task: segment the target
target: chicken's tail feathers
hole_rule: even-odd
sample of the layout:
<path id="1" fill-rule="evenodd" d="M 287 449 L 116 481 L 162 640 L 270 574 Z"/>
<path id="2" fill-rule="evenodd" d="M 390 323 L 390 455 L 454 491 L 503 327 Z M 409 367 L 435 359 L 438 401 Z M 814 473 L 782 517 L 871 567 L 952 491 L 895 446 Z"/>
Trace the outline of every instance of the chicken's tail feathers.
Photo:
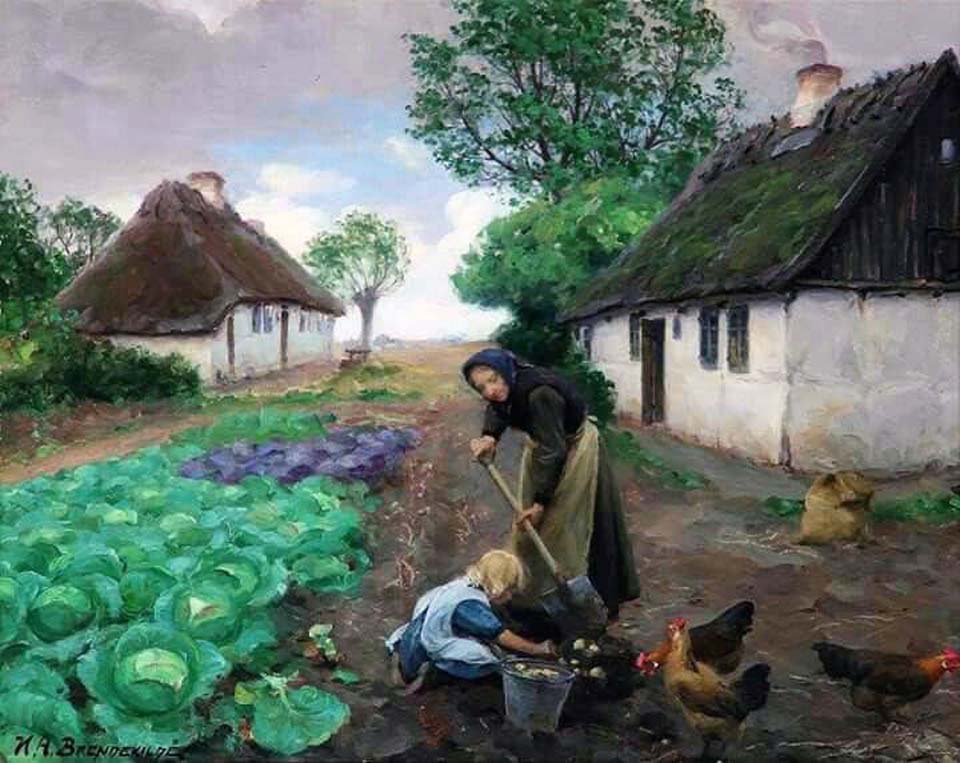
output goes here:
<path id="1" fill-rule="evenodd" d="M 751 712 L 762 708 L 766 703 L 771 688 L 769 677 L 771 670 L 770 666 L 764 663 L 758 663 L 745 670 L 733 685 L 733 690 L 739 702 L 746 712 Z"/>
<path id="2" fill-rule="evenodd" d="M 741 638 L 752 629 L 755 610 L 755 604 L 751 601 L 745 600 L 737 603 L 726 609 L 716 617 L 715 622 L 720 626 L 727 637 L 732 638 Z"/>
<path id="3" fill-rule="evenodd" d="M 857 663 L 854 651 L 841 645 L 821 641 L 813 644 L 812 649 L 816 651 L 827 675 L 833 679 L 852 678 L 856 671 Z"/>

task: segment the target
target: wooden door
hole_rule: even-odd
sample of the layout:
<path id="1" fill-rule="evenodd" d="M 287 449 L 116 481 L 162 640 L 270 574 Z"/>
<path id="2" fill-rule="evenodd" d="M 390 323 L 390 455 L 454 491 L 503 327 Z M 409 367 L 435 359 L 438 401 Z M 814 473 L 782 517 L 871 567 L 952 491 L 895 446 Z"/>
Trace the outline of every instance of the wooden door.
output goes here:
<path id="1" fill-rule="evenodd" d="M 231 376 L 235 376 L 235 341 L 234 318 L 232 315 L 228 317 L 227 326 L 227 340 L 228 362 L 229 372 Z"/>
<path id="2" fill-rule="evenodd" d="M 289 313 L 286 307 L 281 310 L 281 366 L 285 368 L 288 362 L 288 344 L 289 322 Z"/>
<path id="3" fill-rule="evenodd" d="M 642 320 L 642 421 L 646 424 L 661 422 L 664 420 L 664 351 L 665 319 Z"/>

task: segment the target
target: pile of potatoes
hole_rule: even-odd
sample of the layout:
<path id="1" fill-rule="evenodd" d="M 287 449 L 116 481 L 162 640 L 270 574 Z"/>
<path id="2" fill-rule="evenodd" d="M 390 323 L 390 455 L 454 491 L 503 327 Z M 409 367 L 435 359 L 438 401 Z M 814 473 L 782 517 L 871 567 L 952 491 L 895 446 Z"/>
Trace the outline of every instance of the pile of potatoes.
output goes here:
<path id="1" fill-rule="evenodd" d="M 563 650 L 559 662 L 572 668 L 577 676 L 601 680 L 606 679 L 606 672 L 601 666 L 594 664 L 601 652 L 600 646 L 594 641 L 582 638 L 577 638 L 570 644 L 569 649 Z"/>

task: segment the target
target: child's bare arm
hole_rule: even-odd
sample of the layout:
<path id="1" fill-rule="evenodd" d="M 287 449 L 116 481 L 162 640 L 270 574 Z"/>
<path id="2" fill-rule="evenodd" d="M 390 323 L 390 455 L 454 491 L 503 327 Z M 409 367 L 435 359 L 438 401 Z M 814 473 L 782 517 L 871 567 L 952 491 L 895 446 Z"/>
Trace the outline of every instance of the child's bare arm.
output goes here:
<path id="1" fill-rule="evenodd" d="M 526 639 L 516 634 L 509 630 L 505 630 L 497 637 L 497 643 L 501 646 L 512 651 L 531 655 L 544 656 L 555 656 L 556 652 L 555 646 L 551 641 L 535 642 Z"/>

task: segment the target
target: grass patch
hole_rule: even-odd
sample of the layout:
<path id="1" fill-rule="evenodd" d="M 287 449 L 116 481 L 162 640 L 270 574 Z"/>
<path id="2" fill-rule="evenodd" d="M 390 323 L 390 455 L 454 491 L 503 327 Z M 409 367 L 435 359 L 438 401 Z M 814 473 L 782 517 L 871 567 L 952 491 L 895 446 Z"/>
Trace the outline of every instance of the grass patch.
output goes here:
<path id="1" fill-rule="evenodd" d="M 612 429 L 607 429 L 604 436 L 613 456 L 617 459 L 630 465 L 638 475 L 655 479 L 669 487 L 684 489 L 700 489 L 707 485 L 706 479 L 693 471 L 673 468 L 665 460 L 641 447 L 630 432 Z"/>
<path id="2" fill-rule="evenodd" d="M 377 387 L 359 389 L 355 395 L 356 399 L 371 402 L 387 402 L 413 400 L 418 399 L 422 397 L 422 393 L 416 390 L 404 391 L 397 391 L 389 388 Z"/>
<path id="3" fill-rule="evenodd" d="M 935 524 L 944 524 L 960 521 L 960 496 L 948 493 L 938 494 L 922 493 L 904 498 L 879 501 L 874 504 L 871 514 L 875 522 L 906 522 L 917 521 Z M 790 519 L 801 516 L 804 509 L 804 500 L 771 496 L 763 502 L 764 512 L 774 516 Z"/>
<path id="4" fill-rule="evenodd" d="M 804 500 L 780 497 L 776 496 L 771 496 L 764 500 L 763 504 L 765 512 L 771 515 L 783 518 L 792 518 L 799 517 L 804 512 Z"/>
<path id="5" fill-rule="evenodd" d="M 55 442 L 52 442 L 45 444 L 38 447 L 33 455 L 37 458 L 42 458 L 56 454 L 65 449 L 63 444 Z"/>
<path id="6" fill-rule="evenodd" d="M 346 377 L 351 377 L 359 381 L 370 381 L 377 380 L 393 376 L 401 372 L 402 366 L 395 364 L 387 364 L 374 361 L 343 371 L 342 375 Z"/>
<path id="7" fill-rule="evenodd" d="M 960 495 L 921 493 L 909 497 L 878 502 L 873 511 L 874 520 L 882 522 L 903 521 L 920 521 L 935 524 L 945 524 L 960 521 Z"/>

